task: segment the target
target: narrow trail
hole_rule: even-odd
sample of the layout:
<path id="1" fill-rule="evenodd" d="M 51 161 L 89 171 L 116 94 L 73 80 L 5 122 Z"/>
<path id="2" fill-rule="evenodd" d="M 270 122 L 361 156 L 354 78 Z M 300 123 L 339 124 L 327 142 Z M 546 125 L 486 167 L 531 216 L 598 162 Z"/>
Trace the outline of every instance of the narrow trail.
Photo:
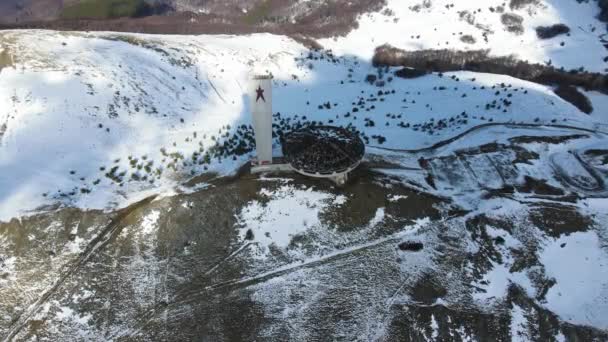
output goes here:
<path id="1" fill-rule="evenodd" d="M 541 128 L 545 127 L 554 128 L 568 129 L 582 131 L 596 134 L 600 134 L 608 136 L 608 132 L 586 128 L 566 125 L 552 124 L 540 124 L 518 123 L 487 123 L 472 127 L 463 132 L 452 137 L 438 142 L 428 147 L 417 149 L 401 149 L 389 148 L 373 145 L 366 145 L 367 147 L 386 151 L 402 153 L 418 153 L 431 152 L 439 148 L 443 147 L 468 135 L 471 133 L 490 127 L 502 126 L 508 128 Z"/>
<path id="2" fill-rule="evenodd" d="M 108 244 L 111 240 L 121 232 L 123 227 L 121 223 L 135 211 L 153 201 L 157 195 L 153 195 L 118 211 L 117 215 L 111 219 L 108 225 L 94 238 L 90 241 L 85 249 L 78 258 L 69 264 L 64 266 L 65 271 L 61 272 L 52 286 L 42 293 L 38 299 L 22 314 L 19 317 L 9 328 L 7 335 L 1 340 L 5 341 L 11 341 L 26 325 L 30 319 L 34 316 L 41 306 L 45 304 L 70 277 L 78 272 L 91 258 L 98 251 Z"/>

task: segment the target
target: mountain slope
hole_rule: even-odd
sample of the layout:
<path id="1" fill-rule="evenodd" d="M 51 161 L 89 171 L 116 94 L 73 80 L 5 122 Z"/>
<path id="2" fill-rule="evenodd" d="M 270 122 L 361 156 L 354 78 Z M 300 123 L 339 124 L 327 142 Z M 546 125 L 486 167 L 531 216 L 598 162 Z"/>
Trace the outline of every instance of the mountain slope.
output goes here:
<path id="1" fill-rule="evenodd" d="M 388 43 L 398 49 L 426 52 L 430 49 L 486 50 L 488 55 L 563 67 L 605 73 L 605 25 L 597 21 L 598 3 L 567 1 L 487 1 L 481 9 L 478 2 L 394 1 L 379 11 L 358 17 L 359 27 L 343 37 L 320 39 L 323 49 L 311 50 L 292 38 L 273 34 L 188 36 L 24 30 L 0 31 L 0 204 L 0 335 L 8 339 L 195 339 L 325 339 L 330 335 L 350 340 L 501 340 L 606 340 L 608 307 L 607 198 L 608 190 L 608 96 L 600 91 L 575 90 L 589 97 L 593 110 L 589 116 L 556 94 L 557 84 L 537 84 L 505 75 L 467 71 L 438 72 L 372 65 L 375 47 Z M 337 124 L 358 131 L 366 145 L 365 165 L 354 174 L 355 181 L 341 189 L 304 178 L 240 177 L 225 181 L 254 155 L 247 81 L 251 73 L 273 73 L 275 153 L 280 154 L 278 135 L 306 124 Z M 540 40 L 535 27 L 565 23 L 571 32 Z"/>

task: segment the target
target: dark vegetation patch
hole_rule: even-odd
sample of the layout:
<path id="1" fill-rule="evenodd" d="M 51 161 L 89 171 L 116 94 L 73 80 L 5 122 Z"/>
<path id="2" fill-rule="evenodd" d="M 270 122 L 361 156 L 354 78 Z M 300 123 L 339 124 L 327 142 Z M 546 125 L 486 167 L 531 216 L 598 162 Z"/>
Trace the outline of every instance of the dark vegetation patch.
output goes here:
<path id="1" fill-rule="evenodd" d="M 576 87 L 568 85 L 560 85 L 555 89 L 554 93 L 564 100 L 570 103 L 586 114 L 590 114 L 593 110 L 592 104 L 588 98 L 583 94 L 576 89 Z"/>
<path id="2" fill-rule="evenodd" d="M 492 218 L 482 214 L 471 218 L 467 220 L 465 226 L 471 237 L 472 241 L 480 247 L 477 251 L 469 253 L 468 259 L 472 261 L 473 266 L 472 275 L 475 279 L 482 280 L 484 275 L 493 268 L 494 263 L 503 264 L 503 256 L 498 247 L 498 245 L 504 244 L 504 238 L 500 239 L 495 239 L 488 234 L 487 228 L 490 227 L 500 228 L 510 233 L 512 229 L 512 225 L 507 222 L 500 219 Z"/>
<path id="3" fill-rule="evenodd" d="M 428 72 L 424 70 L 405 67 L 395 72 L 395 76 L 407 79 L 416 78 L 426 75 Z"/>
<path id="4" fill-rule="evenodd" d="M 511 0 L 509 4 L 509 6 L 512 10 L 516 10 L 521 9 L 527 6 L 536 6 L 540 4 L 540 0 Z"/>
<path id="5" fill-rule="evenodd" d="M 512 13 L 505 13 L 501 15 L 501 21 L 503 25 L 504 25 L 507 31 L 517 34 L 521 34 L 524 32 L 523 23 L 523 17 L 519 15 Z"/>
<path id="6" fill-rule="evenodd" d="M 574 135 L 554 136 L 521 136 L 509 138 L 509 142 L 518 144 L 527 143 L 543 143 L 556 144 L 564 142 L 571 140 L 584 138 L 588 138 L 590 136 L 583 134 L 572 134 Z"/>
<path id="7" fill-rule="evenodd" d="M 470 44 L 474 44 L 476 43 L 476 39 L 473 36 L 469 35 L 462 35 L 460 38 L 460 39 L 463 43 Z"/>
<path id="8" fill-rule="evenodd" d="M 548 39 L 553 38 L 559 35 L 566 34 L 570 32 L 570 28 L 564 24 L 559 23 L 561 24 L 556 24 L 549 26 L 540 26 L 536 28 L 536 32 L 537 36 L 541 39 Z"/>
<path id="9" fill-rule="evenodd" d="M 564 191 L 556 187 L 549 185 L 546 180 L 538 179 L 528 176 L 524 176 L 524 184 L 519 186 L 518 189 L 520 192 L 529 193 L 534 193 L 539 195 L 543 195 L 560 196 L 564 195 Z"/>
<path id="10" fill-rule="evenodd" d="M 489 56 L 489 50 L 458 51 L 445 49 L 435 50 L 407 51 L 387 45 L 377 46 L 372 62 L 376 66 L 404 66 L 429 71 L 439 72 L 458 71 L 465 70 L 469 71 L 507 75 L 537 83 L 548 85 L 558 85 L 582 87 L 587 90 L 596 90 L 608 94 L 608 77 L 599 73 L 593 73 L 575 69 L 568 71 L 541 64 L 534 64 L 516 59 L 512 56 L 496 57 Z"/>
<path id="11" fill-rule="evenodd" d="M 550 205 L 544 204 L 545 205 L 538 206 L 532 209 L 529 216 L 531 221 L 538 227 L 544 231 L 549 235 L 553 237 L 558 237 L 563 234 L 568 234 L 576 232 L 587 231 L 592 225 L 592 220 L 578 212 L 575 207 L 554 204 Z"/>
<path id="12" fill-rule="evenodd" d="M 258 24 L 271 19 L 271 15 L 272 9 L 271 1 L 264 1 L 260 3 L 253 6 L 254 7 L 247 12 L 243 19 L 244 22 L 251 25 Z"/>
<path id="13" fill-rule="evenodd" d="M 512 164 L 522 163 L 531 164 L 529 160 L 534 160 L 539 159 L 539 155 L 536 153 L 519 146 L 501 144 L 494 142 L 475 147 L 463 149 L 456 151 L 455 153 L 460 156 L 467 156 L 491 153 L 501 151 L 505 152 L 510 150 L 515 154 L 515 158 L 513 159 Z"/>
<path id="14" fill-rule="evenodd" d="M 258 0 L 227 6 L 224 0 L 193 1 L 185 0 L 154 2 L 152 6 L 145 0 L 87 0 L 72 6 L 63 7 L 59 14 L 46 14 L 43 20 L 38 16 L 31 16 L 22 20 L 0 18 L 0 29 L 14 29 L 18 28 L 78 31 L 98 31 L 133 32 L 159 34 L 242 34 L 262 32 L 318 38 L 345 34 L 357 26 L 357 18 L 362 14 L 380 10 L 385 4 L 385 0 L 364 0 L 353 2 L 348 6 L 339 0 L 324 0 L 305 2 L 294 0 L 285 1 L 271 0 Z M 176 11 L 177 3 L 193 11 Z M 197 11 L 204 8 L 204 12 Z"/>
<path id="15" fill-rule="evenodd" d="M 600 14 L 598 18 L 599 19 L 602 21 L 607 22 L 608 20 L 608 0 L 598 0 L 598 4 L 601 10 Z"/>
<path id="16" fill-rule="evenodd" d="M 85 0 L 64 8 L 61 14 L 61 18 L 66 19 L 106 19 L 126 17 L 139 17 L 154 14 L 152 6 L 143 0 Z"/>
<path id="17" fill-rule="evenodd" d="M 597 156 L 608 155 L 608 150 L 600 149 L 590 149 L 584 152 L 587 155 L 593 156 Z"/>
<path id="18" fill-rule="evenodd" d="M 441 283 L 441 281 L 434 276 L 430 274 L 426 274 L 419 280 L 417 282 L 411 290 L 410 288 L 410 294 L 413 300 L 420 303 L 427 304 L 431 304 L 435 303 L 437 299 L 441 298 L 447 295 L 447 291 Z"/>
<path id="19" fill-rule="evenodd" d="M 595 164 L 604 165 L 608 165 L 608 150 L 598 149 L 592 149 L 585 151 L 585 153 L 584 154 L 592 159 L 596 160 Z"/>
<path id="20" fill-rule="evenodd" d="M 482 197 L 484 199 L 488 199 L 500 197 L 504 197 L 507 195 L 511 195 L 515 193 L 515 188 L 511 185 L 504 185 L 500 188 L 496 189 L 487 189 L 483 192 Z"/>
<path id="21" fill-rule="evenodd" d="M 540 304 L 545 302 L 544 297 L 546 293 L 555 283 L 555 279 L 542 277 L 543 279 L 532 279 L 537 289 L 537 294 L 534 298 L 530 298 L 524 289 L 518 286 L 513 285 L 509 286 L 507 299 L 510 301 L 509 308 L 515 303 L 524 310 L 526 319 L 527 335 L 520 335 L 513 332 L 509 338 L 503 339 L 506 341 L 516 340 L 525 336 L 525 340 L 530 341 L 554 341 L 559 334 L 565 337 L 565 341 L 605 341 L 608 337 L 607 331 L 583 325 L 574 325 L 561 319 L 554 313 L 544 307 Z M 510 323 L 506 326 L 510 327 L 515 318 L 511 316 Z"/>
<path id="22" fill-rule="evenodd" d="M 471 310 L 453 309 L 449 306 L 433 303 L 433 305 L 423 305 L 415 302 L 402 304 L 391 309 L 394 313 L 387 325 L 387 336 L 391 336 L 386 340 L 393 341 L 465 341 L 469 340 L 488 341 L 511 341 L 509 333 L 509 316 L 507 310 L 500 310 L 490 313 L 486 313 L 479 310 Z M 434 331 L 430 328 L 433 321 L 438 324 L 437 335 L 432 335 Z"/>
<path id="23" fill-rule="evenodd" d="M 475 147 L 457 150 L 456 153 L 459 155 L 473 155 L 485 153 L 490 153 L 500 151 L 504 151 L 509 148 L 508 146 L 494 142 L 489 143 Z"/>
<path id="24" fill-rule="evenodd" d="M 432 1 L 430 0 L 422 0 L 421 3 L 419 3 L 415 5 L 409 7 L 410 10 L 417 13 L 419 12 L 423 9 L 428 9 L 432 8 Z"/>
<path id="25" fill-rule="evenodd" d="M 520 147 L 516 149 L 514 149 L 516 154 L 515 158 L 512 162 L 513 165 L 520 163 L 525 164 L 533 164 L 529 161 L 532 160 L 538 160 L 540 156 L 535 152 Z"/>

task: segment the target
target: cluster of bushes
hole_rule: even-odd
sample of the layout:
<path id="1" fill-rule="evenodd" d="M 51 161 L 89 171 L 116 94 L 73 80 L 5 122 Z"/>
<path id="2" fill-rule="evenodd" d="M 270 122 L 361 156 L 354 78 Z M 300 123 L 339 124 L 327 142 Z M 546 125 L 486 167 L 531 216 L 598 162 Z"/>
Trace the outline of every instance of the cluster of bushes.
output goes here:
<path id="1" fill-rule="evenodd" d="M 540 4 L 540 0 L 511 0 L 509 4 L 509 6 L 512 10 L 516 10 L 521 9 L 527 6 L 536 6 Z"/>
<path id="2" fill-rule="evenodd" d="M 549 39 L 557 36 L 562 34 L 566 34 L 570 32 L 570 28 L 564 24 L 553 24 L 555 25 L 547 26 L 540 26 L 536 28 L 536 32 L 538 37 L 541 39 Z"/>
<path id="3" fill-rule="evenodd" d="M 506 27 L 507 31 L 517 34 L 522 34 L 524 32 L 523 21 L 523 17 L 519 15 L 512 13 L 505 13 L 501 15 L 501 20 L 502 24 Z"/>
<path id="4" fill-rule="evenodd" d="M 477 72 L 500 74 L 507 75 L 537 83 L 553 86 L 557 86 L 555 93 L 563 99 L 571 103 L 585 113 L 591 113 L 593 109 L 590 102 L 585 95 L 579 92 L 575 87 L 581 87 L 587 90 L 595 90 L 608 94 L 608 76 L 597 73 L 586 72 L 583 68 L 567 71 L 550 66 L 538 64 L 532 64 L 525 61 L 518 60 L 511 56 L 503 57 L 490 57 L 487 50 L 460 51 L 443 49 L 437 50 L 405 51 L 388 45 L 384 45 L 377 48 L 372 61 L 375 66 L 406 66 L 399 73 L 409 73 L 413 70 L 421 70 L 441 72 L 465 70 Z"/>
<path id="5" fill-rule="evenodd" d="M 474 44 L 476 43 L 476 39 L 471 35 L 462 35 L 460 38 L 461 41 L 467 44 Z"/>
<path id="6" fill-rule="evenodd" d="M 409 79 L 410 78 L 415 78 L 423 76 L 427 74 L 427 71 L 413 68 L 404 67 L 404 68 L 399 70 L 394 73 L 398 77 Z"/>

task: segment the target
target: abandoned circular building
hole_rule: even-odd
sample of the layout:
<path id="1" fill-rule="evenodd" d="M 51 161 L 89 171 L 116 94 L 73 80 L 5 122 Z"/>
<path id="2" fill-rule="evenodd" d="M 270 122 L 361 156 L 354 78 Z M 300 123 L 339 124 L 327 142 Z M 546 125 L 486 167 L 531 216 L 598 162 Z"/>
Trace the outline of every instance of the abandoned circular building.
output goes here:
<path id="1" fill-rule="evenodd" d="M 342 185 L 346 180 L 347 174 L 359 165 L 365 152 L 365 146 L 359 135 L 346 129 L 332 126 L 312 126 L 286 133 L 281 139 L 282 151 L 286 160 L 296 172 L 310 177 L 329 178 Z"/>

